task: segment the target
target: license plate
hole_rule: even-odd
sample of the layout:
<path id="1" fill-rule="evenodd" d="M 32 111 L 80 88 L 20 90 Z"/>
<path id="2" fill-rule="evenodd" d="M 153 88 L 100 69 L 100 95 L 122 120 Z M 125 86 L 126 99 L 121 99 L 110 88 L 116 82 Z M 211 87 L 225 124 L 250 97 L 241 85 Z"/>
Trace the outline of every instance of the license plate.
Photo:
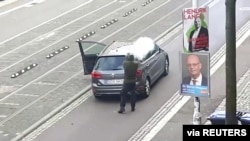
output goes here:
<path id="1" fill-rule="evenodd" d="M 113 80 L 107 80 L 107 84 L 123 84 L 123 79 L 115 79 Z"/>

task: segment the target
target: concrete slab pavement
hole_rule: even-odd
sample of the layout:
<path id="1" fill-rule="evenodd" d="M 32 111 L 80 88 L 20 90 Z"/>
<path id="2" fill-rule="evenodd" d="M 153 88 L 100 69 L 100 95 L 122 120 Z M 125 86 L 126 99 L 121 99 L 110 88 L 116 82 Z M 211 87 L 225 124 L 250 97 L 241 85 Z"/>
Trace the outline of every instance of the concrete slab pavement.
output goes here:
<path id="1" fill-rule="evenodd" d="M 248 61 L 250 50 L 249 46 L 250 42 L 250 36 L 248 36 L 245 41 L 241 44 L 237 50 L 237 76 L 238 86 L 237 91 L 238 89 L 237 98 L 237 111 L 250 112 L 250 62 Z M 210 124 L 206 118 L 216 110 L 221 110 L 225 109 L 225 93 L 226 88 L 225 81 L 225 63 L 211 76 L 211 86 L 212 94 L 211 98 L 207 99 L 203 98 L 201 100 L 201 108 L 202 118 L 203 124 Z M 192 124 L 192 120 L 194 104 L 193 103 L 193 98 L 191 98 L 175 115 L 162 129 L 151 141 L 156 141 L 164 139 L 165 140 L 182 140 L 182 124 Z"/>

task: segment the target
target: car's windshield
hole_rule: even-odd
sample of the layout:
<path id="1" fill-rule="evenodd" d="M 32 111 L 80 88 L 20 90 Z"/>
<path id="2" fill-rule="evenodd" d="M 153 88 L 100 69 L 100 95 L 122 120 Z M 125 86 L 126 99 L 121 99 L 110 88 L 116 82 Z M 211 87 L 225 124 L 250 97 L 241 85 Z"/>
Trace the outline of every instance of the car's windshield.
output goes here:
<path id="1" fill-rule="evenodd" d="M 95 70 L 123 70 L 123 64 L 125 57 L 126 56 L 106 56 L 104 57 L 100 57 L 97 62 L 96 65 Z"/>

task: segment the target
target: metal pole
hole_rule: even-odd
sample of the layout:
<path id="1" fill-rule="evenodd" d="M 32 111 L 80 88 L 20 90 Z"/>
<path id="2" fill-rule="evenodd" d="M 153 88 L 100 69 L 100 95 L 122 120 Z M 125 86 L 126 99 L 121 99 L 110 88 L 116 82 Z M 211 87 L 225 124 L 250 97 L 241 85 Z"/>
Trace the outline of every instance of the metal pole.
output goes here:
<path id="1" fill-rule="evenodd" d="M 233 124 L 237 125 L 238 121 L 236 117 L 237 103 L 237 88 L 236 69 L 236 9 L 236 0 L 226 0 L 225 5 L 226 3 L 226 119 L 225 124 Z"/>
<path id="2" fill-rule="evenodd" d="M 201 120 L 200 105 L 200 98 L 199 97 L 195 97 L 194 100 L 194 109 L 193 120 L 193 124 L 196 125 L 200 125 L 201 124 Z M 198 8 L 198 0 L 192 0 L 192 4 L 193 8 Z"/>
<path id="3" fill-rule="evenodd" d="M 197 8 L 198 6 L 198 0 L 192 0 L 192 4 L 193 8 Z"/>

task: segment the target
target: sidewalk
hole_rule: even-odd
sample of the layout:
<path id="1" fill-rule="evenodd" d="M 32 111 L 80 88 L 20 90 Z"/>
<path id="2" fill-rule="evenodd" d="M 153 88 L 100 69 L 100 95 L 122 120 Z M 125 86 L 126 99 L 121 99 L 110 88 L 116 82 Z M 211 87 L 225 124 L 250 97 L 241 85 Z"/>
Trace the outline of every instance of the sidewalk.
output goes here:
<path id="1" fill-rule="evenodd" d="M 243 112 L 250 112 L 250 64 L 247 58 L 249 58 L 250 48 L 249 49 L 250 39 L 250 32 L 249 23 L 247 23 L 243 31 L 247 31 L 245 33 L 240 36 L 242 37 L 238 39 L 236 43 L 236 67 L 237 87 L 237 94 L 236 107 L 236 111 Z M 226 95 L 222 98 L 225 98 L 220 102 L 219 100 L 219 105 L 215 107 L 215 110 L 210 111 L 208 116 L 204 118 L 206 118 L 213 113 L 219 111 L 224 111 L 225 113 L 226 107 Z M 221 86 L 225 90 L 221 92 L 226 94 L 226 80 L 225 69 L 226 67 L 224 63 L 223 66 L 224 72 L 220 72 L 224 74 L 224 80 L 223 85 L 225 86 Z M 203 122 L 205 124 L 211 124 L 210 120 L 205 120 L 205 123 Z M 215 79 L 216 81 L 214 82 L 219 82 L 220 79 Z M 215 92 L 220 92 L 219 89 L 216 89 Z M 220 83 L 217 84 L 221 85 Z M 226 63 L 226 62 L 227 61 L 223 62 Z"/>
<path id="2" fill-rule="evenodd" d="M 244 75 L 238 83 L 237 90 L 238 88 L 237 103 L 237 111 L 248 112 L 250 112 L 250 68 Z M 225 110 L 225 105 L 226 99 L 224 99 L 215 111 L 220 111 Z"/>
<path id="3" fill-rule="evenodd" d="M 235 110 L 242 112 L 250 112 L 250 67 L 243 75 L 240 79 L 237 84 L 237 99 L 236 103 L 237 105 L 237 109 Z M 220 104 L 215 110 L 214 112 L 219 111 L 225 111 L 226 98 L 224 98 L 222 102 Z M 211 123 L 208 119 L 207 122 L 204 124 L 211 124 Z"/>

